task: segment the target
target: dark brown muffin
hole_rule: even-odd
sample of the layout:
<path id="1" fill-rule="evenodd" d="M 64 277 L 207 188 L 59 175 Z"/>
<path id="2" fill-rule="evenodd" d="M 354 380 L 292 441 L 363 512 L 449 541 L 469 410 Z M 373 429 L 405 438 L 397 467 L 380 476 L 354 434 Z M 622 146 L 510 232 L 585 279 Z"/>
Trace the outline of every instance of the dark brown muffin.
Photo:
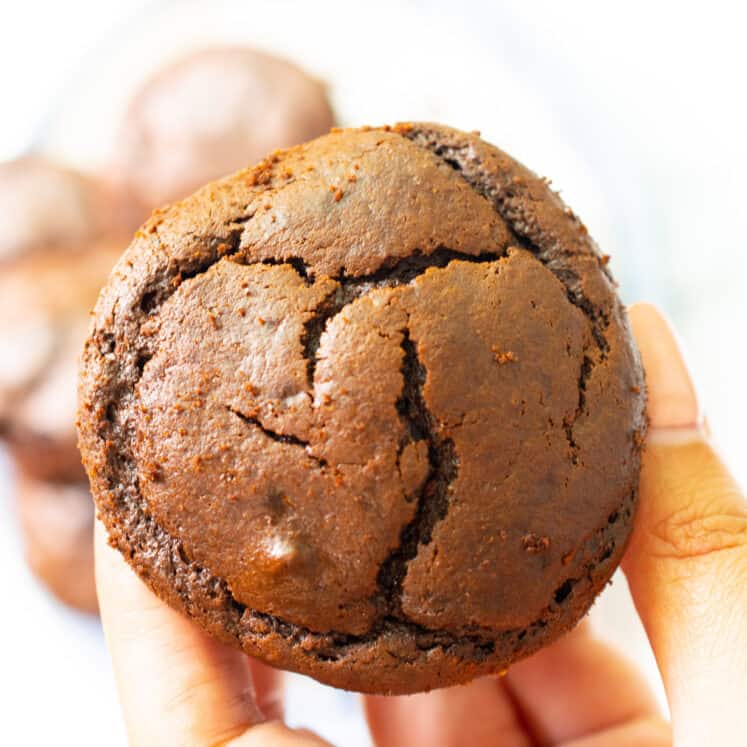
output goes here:
<path id="1" fill-rule="evenodd" d="M 98 608 L 95 590 L 93 560 L 93 527 L 94 507 L 87 487 L 82 484 L 52 483 L 21 477 L 17 487 L 17 507 L 23 533 L 27 561 L 32 571 L 56 597 L 66 604 L 86 612 L 95 613 Z"/>
<path id="2" fill-rule="evenodd" d="M 291 146 L 327 132 L 334 123 L 332 111 L 323 85 L 289 62 L 249 48 L 211 48 L 191 55 L 157 73 L 135 96 L 125 117 L 115 155 L 118 168 L 136 198 L 148 209 L 183 197 L 207 182 L 253 163 L 275 148 Z"/>
<path id="3" fill-rule="evenodd" d="M 581 223 L 540 178 L 479 137 L 436 125 L 416 124 L 388 128 L 339 131 L 274 156 L 152 216 L 118 264 L 100 298 L 84 355 L 80 387 L 80 443 L 92 489 L 112 543 L 160 596 L 220 639 L 277 666 L 302 672 L 332 685 L 366 692 L 405 693 L 453 684 L 499 670 L 557 637 L 578 621 L 610 577 L 623 552 L 635 505 L 645 417 L 642 372 L 623 311 L 602 258 Z"/>
<path id="4" fill-rule="evenodd" d="M 12 454 L 25 472 L 36 479 L 80 483 L 86 479 L 77 447 L 75 423 L 78 360 L 89 323 L 89 313 L 112 266 L 126 244 L 124 240 L 109 240 L 84 248 L 67 248 L 63 251 L 35 252 L 6 263 L 0 273 L 0 433 L 7 441 Z"/>
<path id="5" fill-rule="evenodd" d="M 47 251 L 79 245 L 92 240 L 111 230 L 111 225 L 117 211 L 112 196 L 104 185 L 89 177 L 38 156 L 30 156 L 0 164 L 0 263 L 37 250 Z"/>

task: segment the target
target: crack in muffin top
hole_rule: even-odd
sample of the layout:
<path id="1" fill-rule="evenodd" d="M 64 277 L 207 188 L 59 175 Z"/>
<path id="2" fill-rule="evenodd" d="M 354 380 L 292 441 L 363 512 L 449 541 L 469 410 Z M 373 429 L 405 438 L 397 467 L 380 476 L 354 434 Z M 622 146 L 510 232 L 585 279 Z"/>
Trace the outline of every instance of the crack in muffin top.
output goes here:
<path id="1" fill-rule="evenodd" d="M 113 540 L 156 588 L 156 559 L 139 549 L 134 536 L 145 519 L 178 543 L 179 557 L 219 583 L 239 608 L 308 631 L 371 640 L 393 629 L 438 632 L 456 641 L 473 637 L 488 640 L 554 615 L 592 563 L 619 557 L 622 541 L 599 561 L 596 539 L 636 489 L 639 447 L 645 427 L 640 367 L 604 261 L 578 221 L 540 180 L 479 138 L 437 125 L 340 131 L 272 157 L 159 213 L 142 229 L 100 298 L 85 355 L 81 386 L 81 445 L 99 507 Z"/>

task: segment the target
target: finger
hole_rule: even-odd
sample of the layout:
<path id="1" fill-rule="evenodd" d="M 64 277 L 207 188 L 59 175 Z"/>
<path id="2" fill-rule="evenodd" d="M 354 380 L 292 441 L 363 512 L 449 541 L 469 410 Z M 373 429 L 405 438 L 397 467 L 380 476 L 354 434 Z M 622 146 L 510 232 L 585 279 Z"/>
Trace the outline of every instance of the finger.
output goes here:
<path id="1" fill-rule="evenodd" d="M 263 716 L 269 721 L 280 721 L 283 717 L 283 702 L 284 692 L 282 672 L 251 657 L 247 659 L 254 688 L 256 704 Z"/>
<path id="2" fill-rule="evenodd" d="M 410 747 L 414 745 L 428 745 L 432 747 L 458 747 L 465 745 L 480 747 L 499 744 L 503 747 L 528 747 L 532 744 L 529 740 L 510 699 L 495 676 L 476 680 L 467 685 L 454 687 L 408 696 L 364 696 L 364 708 L 375 747 Z"/>
<path id="3" fill-rule="evenodd" d="M 671 726 L 659 718 L 648 718 L 639 720 L 606 730 L 602 732 L 564 743 L 558 747 L 672 747 L 672 741 Z"/>
<path id="4" fill-rule="evenodd" d="M 553 745 L 603 731 L 627 723 L 656 716 L 659 712 L 654 698 L 642 676 L 630 662 L 607 645 L 593 636 L 588 623 L 584 622 L 573 631 L 533 656 L 512 666 L 504 681 L 510 690 L 536 743 L 540 745 Z"/>
<path id="5" fill-rule="evenodd" d="M 253 727 L 238 737 L 216 747 L 332 747 L 329 743 L 306 729 L 292 729 L 279 722 L 268 722 Z"/>
<path id="6" fill-rule="evenodd" d="M 587 623 L 582 623 L 572 632 L 532 657 L 512 666 L 505 678 L 499 680 L 487 678 L 467 687 L 440 690 L 430 694 L 405 698 L 366 698 L 365 705 L 375 743 L 381 747 L 389 747 L 416 743 L 443 744 L 493 744 L 499 735 L 523 744 L 530 735 L 532 744 L 556 744 L 626 723 L 655 717 L 658 711 L 654 698 L 641 675 L 626 659 L 592 636 Z M 478 730 L 465 742 L 465 728 Z"/>
<path id="7" fill-rule="evenodd" d="M 747 508 L 743 495 L 702 432 L 696 396 L 675 338 L 663 317 L 652 306 L 635 306 L 629 313 L 648 377 L 650 430 L 642 467 L 639 508 L 630 547 L 623 564 L 636 605 L 657 658 L 672 712 L 675 742 L 679 746 L 710 744 L 738 744 L 747 729 L 747 710 L 744 705 L 747 689 Z"/>
<path id="8" fill-rule="evenodd" d="M 108 546 L 103 525 L 97 521 L 95 533 L 96 577 L 102 621 L 112 659 L 130 743 L 136 747 L 166 744 L 218 744 L 242 733 L 249 726 L 263 720 L 255 703 L 250 672 L 244 655 L 208 637 L 186 618 L 163 603 L 140 581 L 117 551 Z"/>
<path id="9" fill-rule="evenodd" d="M 648 390 L 647 411 L 652 432 L 662 429 L 695 429 L 702 419 L 694 387 L 675 335 L 669 324 L 657 309 L 649 304 L 635 304 L 629 310 L 629 317 L 645 370 Z"/>

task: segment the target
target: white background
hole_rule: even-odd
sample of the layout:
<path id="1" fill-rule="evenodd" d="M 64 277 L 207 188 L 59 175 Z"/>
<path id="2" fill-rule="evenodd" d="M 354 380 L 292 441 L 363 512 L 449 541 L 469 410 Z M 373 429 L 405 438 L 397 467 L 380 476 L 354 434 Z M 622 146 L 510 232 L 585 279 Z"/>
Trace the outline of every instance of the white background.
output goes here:
<path id="1" fill-rule="evenodd" d="M 105 163 L 109 134 L 129 90 L 150 66 L 182 49 L 215 40 L 242 40 L 290 55 L 329 82 L 337 110 L 346 125 L 428 117 L 475 129 L 547 176 L 583 218 L 612 262 L 626 302 L 647 297 L 663 306 L 679 328 L 709 420 L 728 462 L 743 482 L 747 482 L 743 425 L 747 412 L 744 390 L 747 307 L 747 211 L 744 207 L 747 166 L 747 123 L 745 18 L 737 3 L 629 2 L 623 4 L 579 2 L 441 2 L 263 2 L 146 3 L 141 0 L 81 0 L 4 2 L 0 24 L 0 158 L 10 158 L 35 145 L 81 165 L 96 167 Z M 97 623 L 60 608 L 39 589 L 24 568 L 16 534 L 6 465 L 0 465 L 0 567 L 5 568 L 0 634 L 0 709 L 5 740 L 14 744 L 118 745 L 124 742 L 110 670 Z M 292 718 L 311 724 L 342 745 L 365 744 L 353 697 L 293 679 Z M 592 612 L 601 632 L 637 657 L 656 687 L 655 668 L 619 578 Z"/>

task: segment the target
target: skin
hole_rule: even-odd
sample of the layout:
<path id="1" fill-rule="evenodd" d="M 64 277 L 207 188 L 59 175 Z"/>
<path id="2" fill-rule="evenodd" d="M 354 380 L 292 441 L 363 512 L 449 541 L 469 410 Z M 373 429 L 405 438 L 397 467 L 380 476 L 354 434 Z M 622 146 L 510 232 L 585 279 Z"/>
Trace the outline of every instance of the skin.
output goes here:
<path id="1" fill-rule="evenodd" d="M 668 323 L 652 306 L 634 305 L 629 314 L 647 374 L 651 425 L 641 478 L 641 502 L 631 543 L 622 565 L 663 677 L 672 716 L 671 727 L 661 716 L 643 678 L 625 658 L 595 638 L 587 623 L 532 657 L 513 666 L 505 677 L 482 678 L 467 685 L 412 696 L 364 698 L 364 709 L 376 747 L 432 746 L 569 747 L 687 747 L 741 743 L 747 725 L 744 705 L 747 684 L 747 502 L 712 447 L 682 355 Z M 290 729 L 282 723 L 281 674 L 214 641 L 154 596 L 108 544 L 101 524 L 96 526 L 96 566 L 99 601 L 131 744 L 137 747 L 156 744 L 245 747 L 301 747 L 328 744 L 310 732 Z"/>

